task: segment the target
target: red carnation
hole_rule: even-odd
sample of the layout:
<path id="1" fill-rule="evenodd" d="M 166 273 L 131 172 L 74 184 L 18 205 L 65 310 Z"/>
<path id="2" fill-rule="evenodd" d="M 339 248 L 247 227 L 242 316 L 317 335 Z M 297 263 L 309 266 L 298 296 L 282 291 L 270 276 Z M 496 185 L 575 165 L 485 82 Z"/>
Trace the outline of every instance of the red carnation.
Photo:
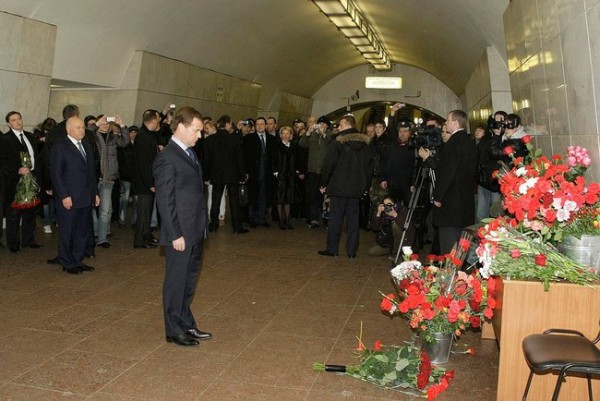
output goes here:
<path id="1" fill-rule="evenodd" d="M 377 351 L 381 350 L 382 344 L 380 340 L 377 340 L 374 344 L 374 349 Z"/>
<path id="2" fill-rule="evenodd" d="M 470 246 L 470 241 L 465 238 L 460 238 L 458 246 L 462 249 L 463 252 L 469 251 L 468 250 Z"/>
<path id="3" fill-rule="evenodd" d="M 527 144 L 531 142 L 531 137 L 530 135 L 526 135 L 521 138 L 523 143 Z"/>
<path id="4" fill-rule="evenodd" d="M 547 260 L 547 259 L 546 255 L 542 254 L 536 254 L 535 257 L 535 263 L 540 266 L 546 266 Z"/>
<path id="5" fill-rule="evenodd" d="M 503 149 L 503 153 L 508 156 L 511 156 L 514 152 L 514 148 L 511 146 L 507 146 Z"/>
<path id="6" fill-rule="evenodd" d="M 521 255 L 521 253 L 519 249 L 511 249 L 510 252 L 511 257 L 515 259 L 520 257 Z"/>
<path id="7" fill-rule="evenodd" d="M 390 301 L 394 298 L 394 294 L 391 293 L 384 297 L 381 303 L 381 309 L 388 312 L 389 313 L 391 313 L 394 307 L 394 304 Z"/>
<path id="8" fill-rule="evenodd" d="M 415 254 L 411 254 L 410 259 L 412 261 L 419 260 L 419 254 L 413 253 Z"/>

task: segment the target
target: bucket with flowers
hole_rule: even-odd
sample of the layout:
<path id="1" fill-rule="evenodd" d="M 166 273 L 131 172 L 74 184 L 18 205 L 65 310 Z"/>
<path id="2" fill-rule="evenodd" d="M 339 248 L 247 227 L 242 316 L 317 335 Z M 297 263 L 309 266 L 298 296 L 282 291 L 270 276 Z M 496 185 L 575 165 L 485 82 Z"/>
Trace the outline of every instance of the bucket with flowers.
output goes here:
<path id="1" fill-rule="evenodd" d="M 427 350 L 433 363 L 444 363 L 448 361 L 453 338 L 460 336 L 463 331 L 470 327 L 479 328 L 483 320 L 492 318 L 496 302 L 494 297 L 495 283 L 492 279 L 486 279 L 476 270 L 468 273 L 459 269 L 462 265 L 470 247 L 470 237 L 465 232 L 449 254 L 440 257 L 432 255 L 428 256 L 426 266 L 417 260 L 406 260 L 391 270 L 392 278 L 397 292 L 384 295 L 380 308 L 391 315 L 399 313 L 409 321 L 410 326 L 418 335 L 423 348 Z"/>
<path id="2" fill-rule="evenodd" d="M 569 147 L 566 156 L 556 155 L 549 158 L 543 155 L 540 149 L 534 151 L 527 136 L 522 139 L 530 151 L 531 159 L 515 158 L 513 169 L 503 168 L 498 175 L 506 215 L 487 222 L 479 231 L 480 244 L 477 250 L 478 257 L 483 266 L 480 272 L 486 277 L 495 274 L 506 278 L 542 280 L 547 291 L 551 281 L 566 281 L 581 284 L 590 283 L 598 278 L 593 269 L 564 255 L 557 247 L 569 236 L 591 233 L 599 233 L 600 222 L 595 223 L 600 205 L 600 184 L 594 182 L 587 184 L 583 175 L 590 164 L 589 152 L 583 147 Z"/>

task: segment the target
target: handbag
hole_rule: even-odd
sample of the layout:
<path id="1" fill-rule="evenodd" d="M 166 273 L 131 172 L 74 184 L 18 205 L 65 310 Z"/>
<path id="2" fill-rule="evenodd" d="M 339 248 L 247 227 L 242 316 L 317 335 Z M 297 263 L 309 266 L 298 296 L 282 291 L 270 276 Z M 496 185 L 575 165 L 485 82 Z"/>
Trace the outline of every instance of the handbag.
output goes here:
<path id="1" fill-rule="evenodd" d="M 379 230 L 376 234 L 375 240 L 378 245 L 383 248 L 393 248 L 393 236 L 391 224 L 387 224 Z"/>
<path id="2" fill-rule="evenodd" d="M 248 205 L 248 188 L 246 183 L 240 183 L 238 189 L 239 206 L 244 207 Z"/>

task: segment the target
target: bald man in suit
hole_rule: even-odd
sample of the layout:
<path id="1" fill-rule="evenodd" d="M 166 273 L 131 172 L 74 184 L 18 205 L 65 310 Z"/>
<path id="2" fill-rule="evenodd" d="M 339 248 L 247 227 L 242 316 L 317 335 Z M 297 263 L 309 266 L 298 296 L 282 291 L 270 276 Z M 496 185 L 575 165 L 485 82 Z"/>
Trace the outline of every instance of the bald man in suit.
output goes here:
<path id="1" fill-rule="evenodd" d="M 199 344 L 198 340 L 210 339 L 212 335 L 198 329 L 190 307 L 200 272 L 203 249 L 203 242 L 206 225 L 206 206 L 203 189 L 203 179 L 202 170 L 193 149 L 201 134 L 203 127 L 202 114 L 190 107 L 184 107 L 176 111 L 171 125 L 173 136 L 164 149 L 156 158 L 153 167 L 153 171 L 158 212 L 161 219 L 160 244 L 165 247 L 166 267 L 163 289 L 163 304 L 166 340 L 181 346 L 193 346 Z"/>
<path id="2" fill-rule="evenodd" d="M 67 138 L 57 142 L 51 148 L 50 171 L 56 202 L 57 221 L 59 228 L 58 262 L 63 266 L 63 270 L 71 274 L 78 274 L 84 271 L 91 271 L 95 269 L 83 263 L 84 254 L 92 232 L 92 207 L 99 205 L 99 201 L 94 154 L 92 147 L 88 142 L 83 140 L 85 135 L 84 122 L 78 117 L 71 117 L 66 122 Z"/>

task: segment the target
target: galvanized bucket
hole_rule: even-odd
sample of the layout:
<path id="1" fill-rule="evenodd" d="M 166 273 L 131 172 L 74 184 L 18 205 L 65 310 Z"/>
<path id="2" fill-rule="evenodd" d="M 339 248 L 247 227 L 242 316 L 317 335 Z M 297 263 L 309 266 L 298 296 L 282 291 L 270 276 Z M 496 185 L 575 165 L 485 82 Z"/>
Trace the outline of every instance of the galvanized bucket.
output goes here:
<path id="1" fill-rule="evenodd" d="M 422 349 L 427 353 L 430 358 L 432 364 L 436 365 L 439 364 L 443 364 L 448 362 L 451 351 L 453 340 L 453 333 L 449 334 L 433 333 L 433 338 L 435 339 L 435 343 L 429 343 L 422 340 Z"/>
<path id="2" fill-rule="evenodd" d="M 573 260 L 594 269 L 596 274 L 600 275 L 600 236 L 586 235 L 582 235 L 581 239 L 571 236 L 567 237 L 559 247 L 560 252 L 561 252 Z"/>

